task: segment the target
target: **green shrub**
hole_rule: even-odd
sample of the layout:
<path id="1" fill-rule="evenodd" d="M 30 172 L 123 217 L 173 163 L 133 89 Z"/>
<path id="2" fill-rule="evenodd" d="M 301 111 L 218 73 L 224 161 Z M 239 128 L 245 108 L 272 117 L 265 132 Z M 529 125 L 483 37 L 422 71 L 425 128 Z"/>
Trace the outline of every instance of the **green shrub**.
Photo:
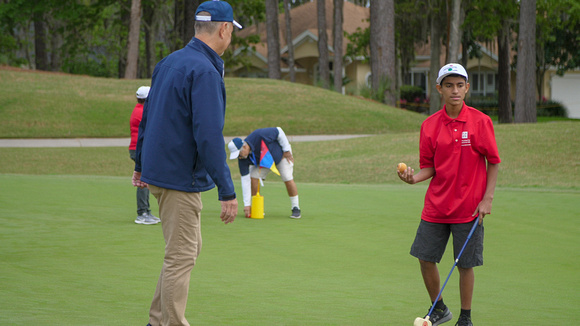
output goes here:
<path id="1" fill-rule="evenodd" d="M 553 100 L 548 100 L 537 103 L 537 116 L 554 117 L 566 117 L 568 116 L 566 107 L 560 102 Z"/>
<path id="2" fill-rule="evenodd" d="M 423 89 L 417 86 L 409 85 L 402 85 L 400 89 L 400 107 L 408 110 L 420 113 L 428 113 L 429 109 L 429 101 L 425 97 Z"/>

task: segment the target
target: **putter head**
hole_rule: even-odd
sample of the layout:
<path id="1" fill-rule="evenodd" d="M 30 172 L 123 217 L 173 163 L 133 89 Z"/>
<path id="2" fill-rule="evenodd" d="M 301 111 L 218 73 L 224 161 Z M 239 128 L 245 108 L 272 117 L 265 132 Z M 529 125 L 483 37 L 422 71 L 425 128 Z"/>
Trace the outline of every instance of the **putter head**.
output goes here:
<path id="1" fill-rule="evenodd" d="M 432 326 L 432 324 L 429 320 L 429 316 L 428 316 L 425 318 L 417 317 L 414 322 L 413 326 Z"/>

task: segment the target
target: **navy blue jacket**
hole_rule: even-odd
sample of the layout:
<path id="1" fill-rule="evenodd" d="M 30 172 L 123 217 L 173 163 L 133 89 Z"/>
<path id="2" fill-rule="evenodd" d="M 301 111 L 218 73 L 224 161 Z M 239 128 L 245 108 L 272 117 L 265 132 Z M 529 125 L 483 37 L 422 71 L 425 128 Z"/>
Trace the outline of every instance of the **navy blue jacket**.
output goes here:
<path id="1" fill-rule="evenodd" d="M 202 192 L 212 189 L 217 183 L 219 200 L 230 200 L 235 198 L 235 192 L 229 168 L 227 164 L 223 131 L 225 117 L 226 97 L 225 87 L 223 79 L 224 63 L 218 54 L 197 38 L 193 38 L 185 47 L 167 56 L 157 64 L 153 74 L 151 88 L 145 105 L 137 142 L 135 171 L 141 172 L 141 180 L 155 186 L 187 192 Z"/>
<path id="2" fill-rule="evenodd" d="M 283 157 L 283 151 L 277 139 L 279 134 L 278 128 L 274 127 L 268 128 L 258 129 L 254 131 L 243 140 L 250 146 L 251 154 L 245 159 L 239 159 L 238 163 L 241 175 L 244 176 L 248 174 L 250 165 L 258 165 L 261 157 L 261 141 L 264 140 L 264 142 L 268 148 L 276 164 L 279 164 Z M 255 158 L 255 162 L 252 156 L 252 154 Z"/>

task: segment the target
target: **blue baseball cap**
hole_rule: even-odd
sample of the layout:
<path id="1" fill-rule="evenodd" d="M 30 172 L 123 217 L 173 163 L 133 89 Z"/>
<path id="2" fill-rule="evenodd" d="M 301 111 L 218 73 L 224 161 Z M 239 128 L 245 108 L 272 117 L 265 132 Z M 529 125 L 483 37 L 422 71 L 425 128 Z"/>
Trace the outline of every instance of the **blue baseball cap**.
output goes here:
<path id="1" fill-rule="evenodd" d="M 232 22 L 237 28 L 242 29 L 242 25 L 233 19 L 233 10 L 230 4 L 225 1 L 215 0 L 210 0 L 212 1 L 207 1 L 200 4 L 196 11 L 196 21 L 209 21 L 228 22 Z M 200 16 L 197 14 L 201 12 L 206 12 L 210 13 L 210 16 Z"/>

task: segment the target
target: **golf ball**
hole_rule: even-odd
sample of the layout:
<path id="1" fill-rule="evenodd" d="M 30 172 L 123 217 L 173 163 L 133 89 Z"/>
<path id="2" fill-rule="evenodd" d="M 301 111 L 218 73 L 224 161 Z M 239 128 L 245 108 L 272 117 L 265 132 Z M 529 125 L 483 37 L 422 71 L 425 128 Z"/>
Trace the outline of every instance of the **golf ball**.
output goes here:
<path id="1" fill-rule="evenodd" d="M 399 163 L 397 166 L 397 168 L 400 173 L 404 173 L 405 170 L 407 170 L 407 165 L 404 163 Z"/>

